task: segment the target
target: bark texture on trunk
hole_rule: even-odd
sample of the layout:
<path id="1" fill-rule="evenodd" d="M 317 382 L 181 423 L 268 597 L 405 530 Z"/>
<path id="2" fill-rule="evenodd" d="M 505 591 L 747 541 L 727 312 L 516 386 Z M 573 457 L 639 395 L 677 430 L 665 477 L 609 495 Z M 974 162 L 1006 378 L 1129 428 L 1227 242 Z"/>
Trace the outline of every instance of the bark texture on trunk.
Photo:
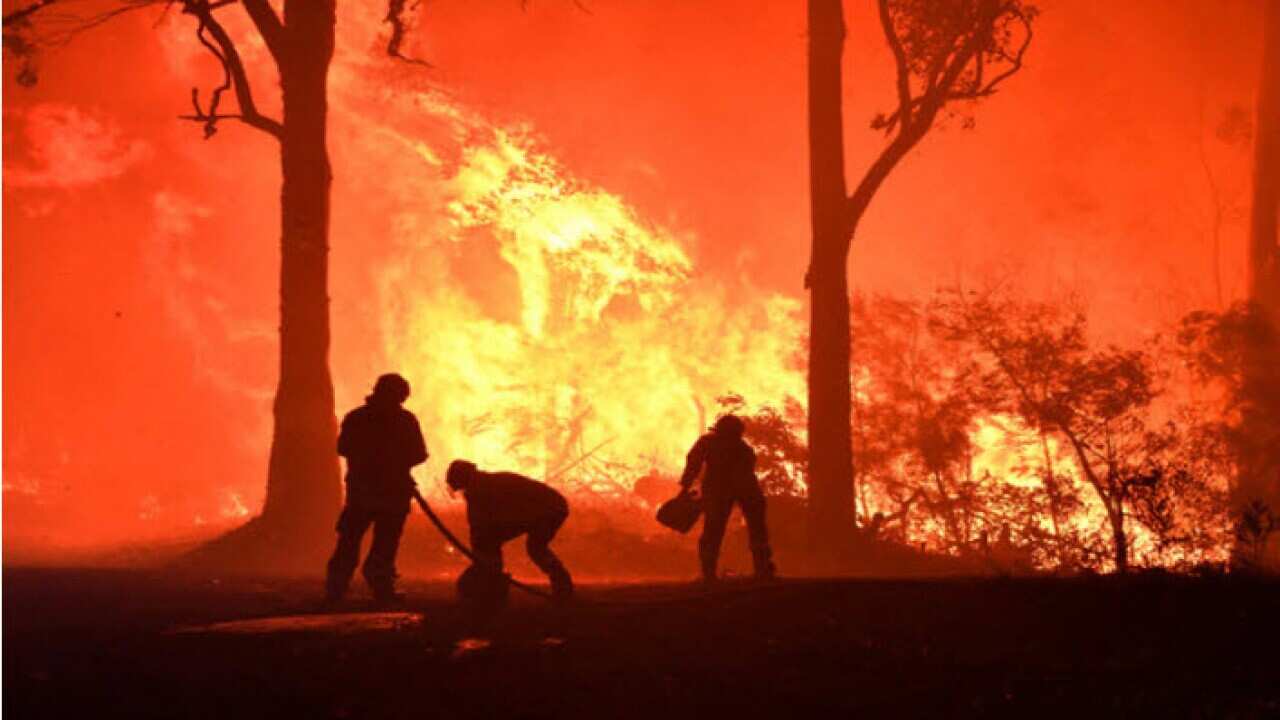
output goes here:
<path id="1" fill-rule="evenodd" d="M 1263 67 L 1258 95 L 1255 138 L 1254 179 L 1249 251 L 1249 300 L 1269 323 L 1273 334 L 1270 342 L 1259 340 L 1246 350 L 1244 374 L 1243 446 L 1240 453 L 1237 488 L 1234 495 L 1237 511 L 1253 500 L 1261 500 L 1269 504 L 1274 512 L 1280 513 L 1280 396 L 1280 387 L 1276 387 L 1275 333 L 1280 332 L 1280 239 L 1276 233 L 1280 217 L 1280 0 L 1267 0 L 1265 10 Z"/>
<path id="2" fill-rule="evenodd" d="M 289 0 L 285 5 L 284 39 L 279 65 L 283 100 L 279 382 L 273 408 L 275 419 L 268 473 L 267 493 L 261 521 L 300 541 L 309 541 L 314 532 L 331 526 L 341 501 L 340 471 L 335 449 L 337 431 L 333 388 L 328 359 L 329 345 L 328 249 L 331 173 L 326 143 L 327 75 L 334 48 L 335 6 L 333 0 Z"/>
<path id="3" fill-rule="evenodd" d="M 851 233 L 847 219 L 847 194 L 844 170 L 842 102 L 842 59 L 845 31 L 841 0 L 810 0 L 808 7 L 808 122 L 811 204 L 812 248 L 807 283 L 811 293 L 808 395 L 809 501 L 811 536 L 819 548 L 852 531 L 854 522 L 853 462 L 851 437 L 850 318 L 847 270 Z"/>

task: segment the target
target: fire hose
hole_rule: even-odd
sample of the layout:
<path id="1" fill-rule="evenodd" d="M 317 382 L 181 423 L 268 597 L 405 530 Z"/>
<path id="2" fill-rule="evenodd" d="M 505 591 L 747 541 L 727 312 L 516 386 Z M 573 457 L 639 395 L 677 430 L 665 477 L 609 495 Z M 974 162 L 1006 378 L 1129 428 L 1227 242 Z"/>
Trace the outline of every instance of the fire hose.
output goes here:
<path id="1" fill-rule="evenodd" d="M 449 529 L 432 509 L 420 492 L 415 487 L 414 497 L 420 507 L 431 522 L 454 548 L 477 566 L 492 566 L 492 562 L 481 559 Z M 551 600 L 551 594 L 515 579 L 509 574 L 501 572 L 501 568 L 496 568 L 507 583 L 529 594 Z"/>

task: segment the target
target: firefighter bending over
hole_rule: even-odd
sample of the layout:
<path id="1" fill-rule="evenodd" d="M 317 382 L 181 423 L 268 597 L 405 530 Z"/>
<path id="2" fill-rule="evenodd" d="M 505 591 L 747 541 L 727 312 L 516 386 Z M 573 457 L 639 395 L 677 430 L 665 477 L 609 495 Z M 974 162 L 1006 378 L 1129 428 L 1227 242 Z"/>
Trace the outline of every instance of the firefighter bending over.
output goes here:
<path id="1" fill-rule="evenodd" d="M 704 513 L 704 523 L 699 543 L 699 552 L 703 579 L 708 582 L 715 582 L 720 548 L 734 504 L 739 506 L 746 522 L 756 578 L 771 579 L 775 574 L 765 517 L 765 499 L 755 475 L 755 452 L 743 439 L 744 425 L 740 418 L 729 413 L 718 419 L 711 431 L 700 438 L 688 453 L 686 465 L 680 482 L 683 489 L 688 492 L 705 465 L 701 494 Z"/>
<path id="2" fill-rule="evenodd" d="M 573 594 L 571 575 L 548 545 L 569 515 L 567 500 L 561 494 L 544 483 L 511 472 L 485 472 L 478 470 L 475 464 L 464 460 L 455 460 L 448 468 L 446 479 L 449 488 L 463 493 L 466 500 L 472 550 L 481 561 L 500 571 L 502 567 L 502 545 L 522 535 L 526 536 L 526 548 L 529 557 L 549 578 L 553 594 L 562 600 Z"/>
<path id="3" fill-rule="evenodd" d="M 362 540 L 369 527 L 373 525 L 373 540 L 361 572 L 380 604 L 393 604 L 403 599 L 395 591 L 395 560 L 405 520 L 416 488 L 410 470 L 429 457 L 418 421 L 402 404 L 410 395 L 410 385 L 401 375 L 387 374 L 379 377 L 365 404 L 347 414 L 342 423 L 338 441 L 338 453 L 347 459 L 346 502 L 337 523 L 338 541 L 327 568 L 327 600 L 332 603 L 341 599 L 345 594 L 357 564 Z"/>

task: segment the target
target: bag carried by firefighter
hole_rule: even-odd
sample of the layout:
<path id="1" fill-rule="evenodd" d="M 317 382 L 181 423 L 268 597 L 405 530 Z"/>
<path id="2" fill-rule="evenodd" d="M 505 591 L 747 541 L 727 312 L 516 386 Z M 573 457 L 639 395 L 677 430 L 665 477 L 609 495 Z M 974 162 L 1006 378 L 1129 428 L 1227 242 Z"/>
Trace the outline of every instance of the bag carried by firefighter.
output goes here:
<path id="1" fill-rule="evenodd" d="M 682 491 L 679 495 L 662 504 L 657 511 L 656 518 L 660 524 L 682 533 L 687 533 L 697 522 L 702 512 L 702 503 L 699 497 L 687 491 Z"/>

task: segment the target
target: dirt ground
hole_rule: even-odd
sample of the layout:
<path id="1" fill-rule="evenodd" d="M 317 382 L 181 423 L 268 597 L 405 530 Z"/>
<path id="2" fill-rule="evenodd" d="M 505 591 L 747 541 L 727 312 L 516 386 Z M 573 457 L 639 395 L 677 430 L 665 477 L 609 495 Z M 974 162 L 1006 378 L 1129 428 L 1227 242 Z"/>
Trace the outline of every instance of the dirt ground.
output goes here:
<path id="1" fill-rule="evenodd" d="M 1155 577 L 1126 580 L 786 580 L 765 586 L 734 582 L 709 591 L 693 584 L 585 585 L 573 606 L 559 607 L 520 596 L 503 616 L 485 624 L 468 617 L 454 604 L 449 584 L 407 581 L 408 604 L 403 614 L 372 613 L 358 596 L 339 614 L 316 614 L 317 580 L 189 578 L 148 571 L 5 568 L 3 575 L 3 711 L 8 718 L 150 717 L 181 718 L 404 718 L 823 717 L 1280 717 L 1280 583 Z"/>

